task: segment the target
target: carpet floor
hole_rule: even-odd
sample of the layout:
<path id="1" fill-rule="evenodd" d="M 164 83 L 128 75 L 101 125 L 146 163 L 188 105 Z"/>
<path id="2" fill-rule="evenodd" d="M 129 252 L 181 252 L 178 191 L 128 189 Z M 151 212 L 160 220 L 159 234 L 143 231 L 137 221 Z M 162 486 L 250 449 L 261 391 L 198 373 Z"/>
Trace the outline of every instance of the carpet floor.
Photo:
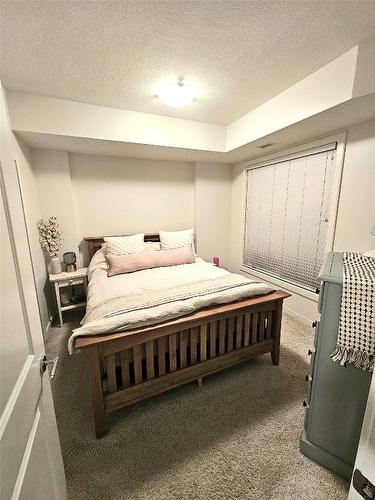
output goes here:
<path id="1" fill-rule="evenodd" d="M 67 355 L 67 339 L 71 330 L 78 322 L 77 316 L 70 316 L 71 321 L 62 328 L 53 327 L 49 332 L 46 348 L 48 356 L 60 355 L 60 362 L 52 387 L 70 500 L 152 500 L 206 500 L 255 499 L 338 500 L 347 498 L 348 483 L 303 456 L 299 451 L 299 441 L 303 426 L 304 411 L 302 405 L 305 394 L 304 377 L 308 370 L 307 350 L 312 342 L 312 329 L 284 314 L 282 332 L 281 362 L 278 367 L 273 366 L 267 355 L 206 378 L 201 387 L 192 383 L 114 413 L 107 419 L 109 433 L 98 441 L 94 435 L 87 367 L 84 353 Z"/>

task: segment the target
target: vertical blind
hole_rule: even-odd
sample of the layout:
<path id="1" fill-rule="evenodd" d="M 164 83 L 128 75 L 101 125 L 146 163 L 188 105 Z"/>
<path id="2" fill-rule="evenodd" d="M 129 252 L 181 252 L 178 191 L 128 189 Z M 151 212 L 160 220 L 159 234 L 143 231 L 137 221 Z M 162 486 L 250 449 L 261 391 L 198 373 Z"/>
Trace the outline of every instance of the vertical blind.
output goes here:
<path id="1" fill-rule="evenodd" d="M 318 283 L 318 276 L 325 255 L 332 185 L 336 154 L 336 143 L 331 143 L 320 147 L 306 150 L 296 154 L 279 158 L 271 162 L 258 165 L 246 171 L 246 202 L 244 248 L 243 256 L 245 267 L 261 271 L 286 281 L 310 290 L 315 290 Z"/>

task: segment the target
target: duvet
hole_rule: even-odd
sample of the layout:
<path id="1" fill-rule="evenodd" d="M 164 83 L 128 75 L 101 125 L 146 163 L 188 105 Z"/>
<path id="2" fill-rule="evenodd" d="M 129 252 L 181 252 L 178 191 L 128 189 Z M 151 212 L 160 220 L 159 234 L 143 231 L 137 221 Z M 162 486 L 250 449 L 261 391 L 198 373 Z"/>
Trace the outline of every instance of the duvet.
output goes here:
<path id="1" fill-rule="evenodd" d="M 103 248 L 97 252 L 92 259 L 88 271 L 88 291 L 86 315 L 81 322 L 81 326 L 73 331 L 68 343 L 69 352 L 73 353 L 75 340 L 79 336 L 88 336 L 132 329 L 159 323 L 189 314 L 204 307 L 231 302 L 274 291 L 274 289 L 263 283 L 251 280 L 212 265 L 197 257 L 195 263 L 144 270 L 107 278 L 107 264 Z"/>

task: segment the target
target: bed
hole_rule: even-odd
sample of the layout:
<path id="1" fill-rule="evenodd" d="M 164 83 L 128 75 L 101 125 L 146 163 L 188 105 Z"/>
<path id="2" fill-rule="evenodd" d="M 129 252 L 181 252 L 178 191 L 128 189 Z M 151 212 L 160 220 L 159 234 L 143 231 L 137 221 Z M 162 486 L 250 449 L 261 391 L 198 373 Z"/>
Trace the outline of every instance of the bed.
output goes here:
<path id="1" fill-rule="evenodd" d="M 100 439 L 105 433 L 105 417 L 108 413 L 189 382 L 196 380 L 200 386 L 203 377 L 263 354 L 270 353 L 273 365 L 279 364 L 281 318 L 283 300 L 290 295 L 280 290 L 273 290 L 258 282 L 242 282 L 240 277 L 216 268 L 200 259 L 193 264 L 173 267 L 180 269 L 161 268 L 156 272 L 139 271 L 131 276 L 107 278 L 100 255 L 104 237 L 86 237 L 90 259 L 87 312 L 82 326 L 73 332 L 69 345 L 70 351 L 83 350 L 87 353 L 91 387 L 96 437 Z M 145 294 L 128 294 L 129 290 L 133 290 L 138 282 L 143 283 L 148 295 L 147 307 L 134 302 L 137 297 Z M 172 289 L 176 294 L 180 287 L 173 285 L 177 271 L 182 282 L 182 300 L 167 298 Z M 155 279 L 160 281 L 160 295 L 164 297 L 164 303 L 156 304 L 150 300 L 159 289 L 152 290 Z M 147 242 L 159 242 L 159 234 L 144 235 Z M 209 293 L 201 292 L 203 282 L 215 285 Z M 121 298 L 120 287 L 128 287 L 127 295 Z M 238 286 L 230 285 L 237 276 Z M 117 308 L 114 315 L 109 306 Z M 174 308 L 172 315 L 170 309 L 171 302 Z M 103 321 L 103 306 L 106 313 Z M 114 293 L 109 286 L 112 282 L 113 287 Z M 119 313 L 119 303 L 123 308 Z M 250 293 L 255 296 L 246 297 Z"/>

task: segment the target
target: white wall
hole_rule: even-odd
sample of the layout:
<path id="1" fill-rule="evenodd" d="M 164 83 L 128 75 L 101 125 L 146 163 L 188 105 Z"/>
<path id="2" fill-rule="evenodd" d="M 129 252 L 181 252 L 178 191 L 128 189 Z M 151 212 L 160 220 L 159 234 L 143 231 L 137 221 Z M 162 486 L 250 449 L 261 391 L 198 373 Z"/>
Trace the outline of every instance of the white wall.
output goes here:
<path id="1" fill-rule="evenodd" d="M 370 233 L 371 228 L 375 223 L 375 121 L 354 127 L 348 131 L 347 143 L 341 189 L 334 246 L 334 250 L 341 251 L 349 250 L 361 252 L 371 249 L 375 249 L 375 239 Z"/>
<path id="2" fill-rule="evenodd" d="M 224 266 L 229 266 L 229 243 L 231 180 L 231 166 L 220 164 L 152 160 L 76 154 L 70 154 L 61 151 L 33 150 L 33 167 L 40 199 L 41 214 L 44 218 L 55 214 L 59 219 L 63 232 L 63 252 L 80 248 L 83 266 L 87 264 L 87 249 L 82 237 L 116 234 L 129 234 L 140 231 L 153 232 L 160 230 L 176 230 L 195 227 L 198 251 L 205 258 L 210 259 L 214 255 L 219 255 Z"/>
<path id="3" fill-rule="evenodd" d="M 156 145 L 168 147 L 225 152 L 226 130 L 224 126 L 192 120 L 181 119 L 146 113 L 125 110 L 30 94 L 7 91 L 7 99 L 11 113 L 12 130 L 19 131 L 52 134 L 52 135 L 90 138 L 122 142 Z"/>
<path id="4" fill-rule="evenodd" d="M 200 256 L 206 260 L 210 261 L 213 256 L 219 256 L 222 267 L 229 267 L 230 263 L 230 245 L 228 236 L 230 232 L 231 192 L 231 168 L 227 165 L 211 163 L 204 163 L 200 162 L 195 164 L 195 200 L 194 204 L 195 214 L 195 225 L 197 241 L 197 249 Z"/>
<path id="5" fill-rule="evenodd" d="M 39 239 L 36 225 L 41 215 L 36 184 L 34 175 L 31 164 L 31 153 L 29 148 L 16 138 L 11 129 L 8 117 L 6 102 L 3 93 L 3 88 L 0 86 L 1 110 L 1 141 L 2 161 L 16 161 L 22 194 L 25 216 L 32 262 L 39 309 L 42 327 L 45 332 L 48 325 L 50 316 L 50 306 L 45 298 L 50 296 L 49 286 L 46 277 L 46 266 L 42 250 L 39 243 Z M 7 154 L 7 158 L 3 157 Z"/>
<path id="6" fill-rule="evenodd" d="M 72 154 L 70 160 L 71 181 L 79 238 L 80 242 L 84 236 L 127 234 L 138 232 L 156 232 L 160 229 L 169 230 L 183 229 L 193 227 L 193 205 L 194 171 L 191 164 L 183 162 L 165 162 L 161 161 Z M 86 245 L 82 244 L 83 252 Z"/>
<path id="7" fill-rule="evenodd" d="M 159 229 L 170 230 L 193 227 L 193 196 L 194 174 L 191 164 L 183 162 L 167 162 L 148 160 L 72 154 L 70 158 L 71 181 L 79 231 L 81 236 L 90 236 L 98 234 L 127 234 L 141 231 L 153 232 Z"/>
<path id="8" fill-rule="evenodd" d="M 362 252 L 375 247 L 375 238 L 370 235 L 371 226 L 375 224 L 375 168 L 374 164 L 375 152 L 375 122 L 358 125 L 348 130 L 346 149 L 344 162 L 335 236 L 333 249 L 337 251 L 357 251 Z M 231 241 L 231 270 L 239 273 L 242 262 L 243 220 L 245 196 L 244 173 L 244 164 L 233 165 L 232 172 Z M 316 302 L 294 292 L 286 302 L 286 308 L 308 321 L 315 319 L 317 314 Z"/>
<path id="9" fill-rule="evenodd" d="M 375 37 L 360 44 L 358 49 L 358 53 L 353 91 L 353 97 L 356 97 L 375 93 L 375 66 L 374 62 L 375 58 Z"/>
<path id="10" fill-rule="evenodd" d="M 74 211 L 72 187 L 70 179 L 69 158 L 68 152 L 32 149 L 32 162 L 38 193 L 41 214 L 43 218 L 48 218 L 53 215 L 57 217 L 63 231 L 62 248 L 60 252 L 60 256 L 67 251 L 74 251 L 77 255 L 78 251 L 78 236 L 75 212 Z"/>
<path id="11" fill-rule="evenodd" d="M 19 164 L 19 175 L 23 201 L 25 209 L 25 215 L 29 239 L 35 278 L 38 300 L 43 331 L 46 332 L 54 309 L 54 302 L 51 293 L 51 287 L 48 278 L 47 262 L 39 241 L 39 234 L 37 228 L 37 223 L 42 217 L 39 194 L 36 178 L 32 165 L 32 152 L 28 147 L 22 144 L 19 140 L 15 139 L 18 143 L 26 160 Z"/>

